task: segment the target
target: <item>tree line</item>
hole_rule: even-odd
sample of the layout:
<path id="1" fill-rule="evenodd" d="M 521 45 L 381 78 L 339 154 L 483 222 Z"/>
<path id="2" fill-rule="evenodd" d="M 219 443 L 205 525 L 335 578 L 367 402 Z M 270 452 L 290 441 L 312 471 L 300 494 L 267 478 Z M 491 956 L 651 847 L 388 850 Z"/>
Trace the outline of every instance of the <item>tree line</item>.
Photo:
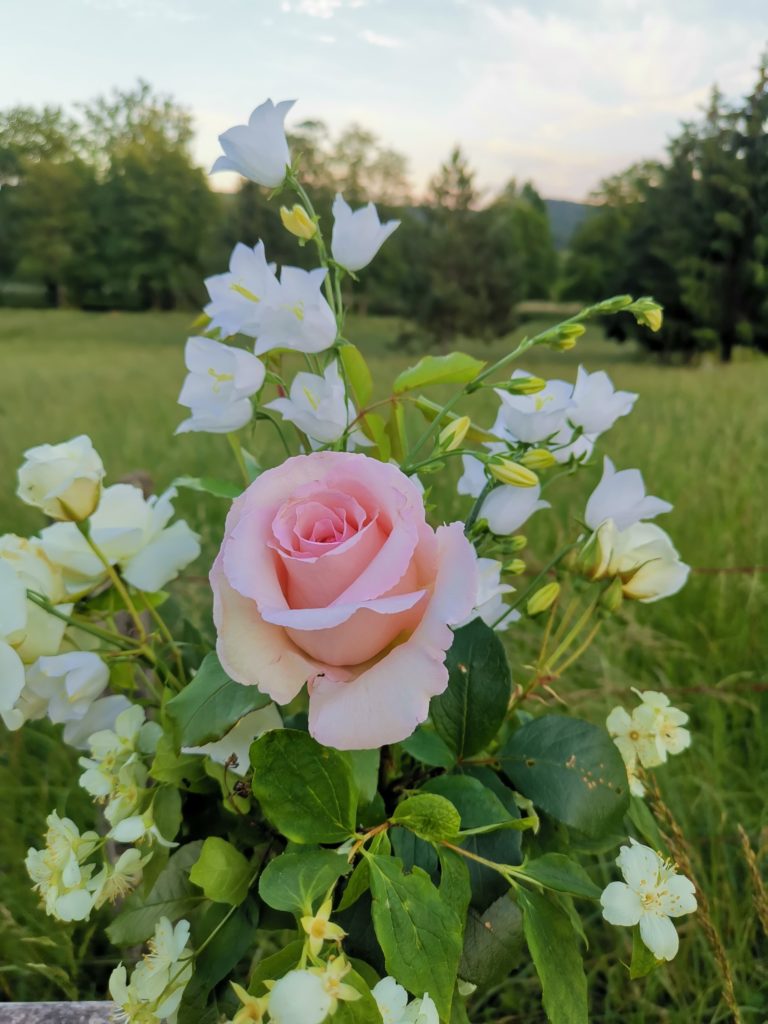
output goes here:
<path id="1" fill-rule="evenodd" d="M 47 305 L 69 305 L 91 310 L 195 307 L 204 302 L 203 277 L 224 270 L 234 243 L 264 241 L 271 260 L 306 266 L 312 257 L 282 227 L 264 189 L 246 181 L 235 193 L 215 193 L 191 157 L 192 119 L 186 109 L 142 83 L 81 105 L 72 114 L 59 107 L 17 107 L 0 112 L 0 280 L 43 286 Z M 293 131 L 290 148 L 317 200 L 316 206 L 327 228 L 334 194 L 340 190 L 352 205 L 374 198 L 383 218 L 397 217 L 403 222 L 379 255 L 375 279 L 363 279 L 358 301 L 364 311 L 408 317 L 442 340 L 459 333 L 496 334 L 513 326 L 515 305 L 523 300 L 550 296 L 558 265 L 545 205 L 532 185 L 512 182 L 490 199 L 482 195 L 466 156 L 456 147 L 434 176 L 423 201 L 414 202 L 409 191 L 406 159 L 356 124 L 333 136 L 321 121 L 305 121 Z"/>
<path id="2" fill-rule="evenodd" d="M 668 146 L 666 160 L 641 162 L 603 182 L 595 198 L 599 204 L 572 237 L 561 292 L 563 296 L 593 301 L 608 293 L 639 292 L 651 294 L 665 306 L 664 327 L 660 333 L 638 332 L 643 344 L 661 356 L 691 359 L 705 351 L 717 351 L 723 361 L 730 361 L 736 345 L 753 346 L 768 353 L 768 54 L 759 66 L 754 88 L 746 98 L 730 104 L 716 88 L 700 121 L 684 124 Z M 628 326 L 612 324 L 608 330 L 626 332 Z"/>

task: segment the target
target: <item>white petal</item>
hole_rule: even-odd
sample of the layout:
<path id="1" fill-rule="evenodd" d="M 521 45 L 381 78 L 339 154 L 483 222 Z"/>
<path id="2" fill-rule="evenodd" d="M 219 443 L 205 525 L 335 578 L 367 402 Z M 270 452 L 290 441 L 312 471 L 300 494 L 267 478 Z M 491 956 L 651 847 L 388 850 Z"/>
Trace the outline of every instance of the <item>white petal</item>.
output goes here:
<path id="1" fill-rule="evenodd" d="M 623 882 L 610 882 L 601 895 L 601 903 L 604 918 L 611 924 L 623 926 L 631 926 L 637 924 L 642 914 L 642 906 L 639 895 Z"/>
<path id="2" fill-rule="evenodd" d="M 668 917 L 649 914 L 644 914 L 640 921 L 640 934 L 644 944 L 659 960 L 671 961 L 677 953 L 679 946 L 679 939 L 674 925 Z"/>

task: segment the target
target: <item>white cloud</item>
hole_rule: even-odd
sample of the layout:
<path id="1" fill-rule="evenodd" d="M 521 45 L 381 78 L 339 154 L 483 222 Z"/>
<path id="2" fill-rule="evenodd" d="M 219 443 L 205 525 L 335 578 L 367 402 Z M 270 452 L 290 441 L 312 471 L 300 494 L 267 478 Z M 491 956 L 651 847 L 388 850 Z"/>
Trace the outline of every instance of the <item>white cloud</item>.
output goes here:
<path id="1" fill-rule="evenodd" d="M 371 30 L 365 30 L 359 32 L 359 37 L 371 45 L 384 48 L 397 48 L 403 45 L 403 41 L 398 38 L 377 33 Z"/>
<path id="2" fill-rule="evenodd" d="M 111 13 L 123 13 L 138 19 L 158 19 L 179 24 L 185 24 L 201 20 L 202 14 L 192 11 L 180 0 L 85 0 L 87 6 L 99 11 Z"/>
<path id="3" fill-rule="evenodd" d="M 328 19 L 333 17 L 337 11 L 343 8 L 354 9 L 364 6 L 366 0 L 283 0 L 280 9 L 287 13 L 294 11 L 300 14 L 304 14 L 314 18 Z"/>

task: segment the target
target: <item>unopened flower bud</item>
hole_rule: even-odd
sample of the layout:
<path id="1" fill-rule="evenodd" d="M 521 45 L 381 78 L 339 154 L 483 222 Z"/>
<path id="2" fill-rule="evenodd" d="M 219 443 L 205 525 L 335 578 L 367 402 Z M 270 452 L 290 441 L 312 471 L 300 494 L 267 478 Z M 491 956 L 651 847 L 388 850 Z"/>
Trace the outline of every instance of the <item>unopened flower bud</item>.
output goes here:
<path id="1" fill-rule="evenodd" d="M 444 427 L 440 433 L 438 442 L 439 446 L 442 451 L 449 452 L 459 447 L 464 440 L 471 425 L 471 419 L 467 416 L 461 416 Z"/>
<path id="2" fill-rule="evenodd" d="M 503 484 L 524 488 L 535 487 L 539 483 L 538 478 L 533 471 L 517 463 L 507 459 L 497 462 L 493 462 L 488 465 L 492 475 Z"/>
<path id="3" fill-rule="evenodd" d="M 527 538 L 523 535 L 514 535 L 514 536 L 507 538 L 507 549 L 512 552 L 515 552 L 521 550 L 527 546 Z"/>
<path id="4" fill-rule="evenodd" d="M 560 590 L 560 585 L 556 580 L 545 585 L 535 592 L 527 602 L 527 611 L 530 616 L 535 616 L 549 609 L 559 596 Z"/>
<path id="5" fill-rule="evenodd" d="M 603 592 L 600 598 L 600 605 L 610 612 L 614 613 L 618 611 L 622 604 L 624 598 L 621 578 L 615 577 Z"/>
<path id="6" fill-rule="evenodd" d="M 591 535 L 582 549 L 576 553 L 572 568 L 581 575 L 592 580 L 600 578 L 604 571 L 607 559 L 599 532 L 598 530 Z"/>
<path id="7" fill-rule="evenodd" d="M 493 386 L 512 394 L 527 395 L 535 394 L 543 390 L 547 384 L 546 380 L 538 377 L 519 377 Z"/>
<path id="8" fill-rule="evenodd" d="M 526 563 L 521 559 L 513 559 L 504 566 L 504 572 L 514 575 L 519 575 L 525 571 L 526 567 Z"/>
<path id="9" fill-rule="evenodd" d="M 548 346 L 558 351 L 566 351 L 572 349 L 575 345 L 578 338 L 584 334 L 586 329 L 583 324 L 564 324 L 556 329 L 557 333 L 548 344 Z"/>
<path id="10" fill-rule="evenodd" d="M 663 309 L 656 301 L 649 297 L 642 297 L 633 303 L 630 309 L 635 316 L 636 320 L 639 325 L 648 327 L 651 331 L 656 332 L 660 330 L 663 322 Z"/>
<path id="11" fill-rule="evenodd" d="M 529 449 L 519 459 L 520 464 L 532 470 L 537 471 L 545 470 L 556 464 L 556 459 L 552 452 L 546 449 L 540 448 Z"/>
<path id="12" fill-rule="evenodd" d="M 316 233 L 317 229 L 317 225 L 310 217 L 304 208 L 300 205 L 296 203 L 290 211 L 287 207 L 281 207 L 280 212 L 281 221 L 286 229 L 291 233 L 300 239 L 307 240 L 311 239 Z"/>

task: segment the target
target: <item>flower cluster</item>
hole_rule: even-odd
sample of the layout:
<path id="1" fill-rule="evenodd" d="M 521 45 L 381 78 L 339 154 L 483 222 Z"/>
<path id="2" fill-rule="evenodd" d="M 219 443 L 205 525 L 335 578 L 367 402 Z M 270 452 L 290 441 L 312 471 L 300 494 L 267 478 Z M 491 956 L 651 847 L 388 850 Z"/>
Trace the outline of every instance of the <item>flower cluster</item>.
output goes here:
<path id="1" fill-rule="evenodd" d="M 656 691 L 639 692 L 639 707 L 611 711 L 606 728 L 565 714 L 527 714 L 525 701 L 557 699 L 567 671 L 603 630 L 620 629 L 628 602 L 650 603 L 678 592 L 690 571 L 655 518 L 673 507 L 647 492 L 641 472 L 603 459 L 602 478 L 562 528 L 564 547 L 539 552 L 535 514 L 557 505 L 559 479 L 593 473 L 598 445 L 639 398 L 580 365 L 574 381 L 546 380 L 511 366 L 535 346 L 571 350 L 593 318 L 625 314 L 658 331 L 663 311 L 650 297 L 615 296 L 542 331 L 490 364 L 463 352 L 423 356 L 386 388 L 348 337 L 344 293 L 398 226 L 369 204 L 355 211 L 337 194 L 326 232 L 292 160 L 283 122 L 293 103 L 268 101 L 220 138 L 224 152 L 213 169 L 238 172 L 286 198 L 279 220 L 318 264 L 308 270 L 271 264 L 263 243 L 235 245 L 227 270 L 206 280 L 209 301 L 186 348 L 179 433 L 225 434 L 240 479 L 181 476 L 157 496 L 124 482 L 105 486 L 102 461 L 87 437 L 28 450 L 19 475 L 19 496 L 52 519 L 34 538 L 0 537 L 0 715 L 11 730 L 46 717 L 80 753 L 80 784 L 101 811 L 98 835 L 53 812 L 43 849 L 30 849 L 26 867 L 49 915 L 79 922 L 107 903 L 122 903 L 108 934 L 122 947 L 150 946 L 130 976 L 120 963 L 108 986 L 124 1024 L 188 1023 L 226 1012 L 234 1024 L 322 1024 L 336 1017 L 380 1024 L 442 1024 L 469 1019 L 466 1000 L 483 999 L 521 966 L 518 944 L 497 941 L 510 912 L 520 917 L 547 1006 L 557 1003 L 548 986 L 573 993 L 568 1020 L 588 1019 L 575 899 L 600 901 L 606 921 L 636 928 L 633 974 L 674 957 L 679 939 L 670 919 L 696 910 L 695 886 L 662 856 L 631 839 L 616 861 L 624 877 L 601 892 L 577 858 L 613 842 L 617 828 L 654 834 L 629 794 L 642 795 L 644 773 L 688 746 L 687 716 Z M 179 486 L 231 503 L 210 575 L 213 629 L 198 617 L 204 603 L 165 590 L 200 553 L 199 538 L 173 511 Z M 537 655 L 520 657 L 522 626 L 541 637 Z M 550 937 L 568 935 L 571 953 L 565 957 Z"/>

